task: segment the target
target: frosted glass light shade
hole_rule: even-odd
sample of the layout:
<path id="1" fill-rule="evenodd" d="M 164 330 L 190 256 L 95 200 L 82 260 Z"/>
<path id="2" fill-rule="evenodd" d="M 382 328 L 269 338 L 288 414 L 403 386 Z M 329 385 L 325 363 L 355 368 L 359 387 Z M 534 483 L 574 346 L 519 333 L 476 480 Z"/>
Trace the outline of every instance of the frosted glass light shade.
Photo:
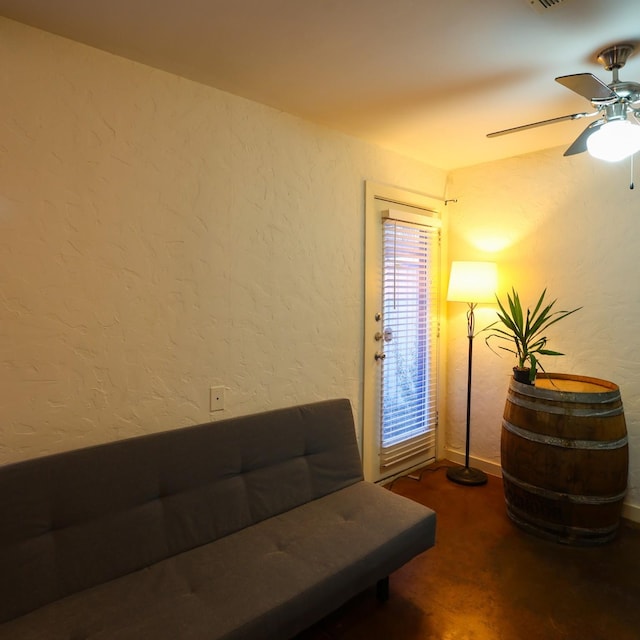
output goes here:
<path id="1" fill-rule="evenodd" d="M 497 288 L 497 266 L 495 262 L 452 261 L 447 300 L 452 302 L 485 303 L 495 302 L 495 292 Z"/>
<path id="2" fill-rule="evenodd" d="M 606 123 L 587 138 L 587 149 L 593 157 L 611 162 L 622 160 L 634 154 L 640 150 L 640 125 L 634 124 L 627 120 L 615 120 Z"/>

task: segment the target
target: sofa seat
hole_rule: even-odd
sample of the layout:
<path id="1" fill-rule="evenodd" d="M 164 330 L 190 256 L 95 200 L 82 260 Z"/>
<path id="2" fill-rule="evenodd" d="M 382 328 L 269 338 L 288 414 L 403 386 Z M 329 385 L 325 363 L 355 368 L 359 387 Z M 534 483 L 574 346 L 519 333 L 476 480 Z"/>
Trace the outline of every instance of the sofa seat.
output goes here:
<path id="1" fill-rule="evenodd" d="M 0 640 L 113 640 L 268 639 L 286 638 L 326 615 L 359 592 L 364 584 L 373 584 L 435 542 L 435 518 L 425 519 L 424 507 L 374 485 L 361 481 L 215 541 L 169 558 L 151 566 L 59 600 L 0 626 Z M 393 513 L 393 518 L 384 518 L 384 513 Z"/>

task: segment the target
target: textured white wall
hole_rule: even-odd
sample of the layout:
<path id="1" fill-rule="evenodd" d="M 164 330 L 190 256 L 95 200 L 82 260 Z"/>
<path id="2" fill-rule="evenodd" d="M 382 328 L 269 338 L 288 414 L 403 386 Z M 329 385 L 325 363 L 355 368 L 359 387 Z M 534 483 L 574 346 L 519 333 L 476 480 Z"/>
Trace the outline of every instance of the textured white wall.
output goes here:
<path id="1" fill-rule="evenodd" d="M 0 463 L 167 428 L 332 396 L 348 396 L 360 416 L 363 266 L 363 180 L 370 179 L 439 196 L 446 176 L 441 172 L 228 94 L 1 19 L 0 137 Z M 584 309 L 553 332 L 554 346 L 568 354 L 546 368 L 610 379 L 621 386 L 631 444 L 630 503 L 640 504 L 640 344 L 634 331 L 640 320 L 640 300 L 634 288 L 640 190 L 628 191 L 628 165 L 605 165 L 584 155 L 564 159 L 560 149 L 456 171 L 451 175 L 448 196 L 459 200 L 449 206 L 451 259 L 498 259 L 503 291 L 515 283 L 529 301 L 546 285 L 562 307 L 584 305 Z M 499 465 L 500 424 L 511 363 L 492 354 L 479 338 L 474 354 L 472 455 Z M 463 449 L 467 346 L 463 305 L 449 305 L 447 426 L 449 447 Z M 208 387 L 227 386 L 227 411 L 208 414 Z M 494 314 L 481 308 L 477 326 L 486 325 Z"/>
<path id="2" fill-rule="evenodd" d="M 6 20 L 0 20 L 0 331 L 0 463 L 188 424 L 329 397 L 349 397 L 360 416 L 363 305 L 364 179 L 393 184 L 437 196 L 444 194 L 445 173 L 248 101 Z M 226 386 L 226 411 L 210 416 L 208 390 L 211 385 Z"/>
<path id="3" fill-rule="evenodd" d="M 640 244 L 640 189 L 629 190 L 630 163 L 608 164 L 583 155 L 563 158 L 561 148 L 455 171 L 450 175 L 448 197 L 459 199 L 450 211 L 449 258 L 498 260 L 500 288 L 502 295 L 515 284 L 525 304 L 532 305 L 545 286 L 559 309 L 585 307 L 549 330 L 550 348 L 566 353 L 563 357 L 543 359 L 544 369 L 611 380 L 620 386 L 630 443 L 630 474 L 627 504 L 638 506 L 640 502 L 640 302 L 637 284 L 639 270 L 637 257 Z M 513 361 L 493 355 L 480 336 L 474 342 L 471 455 L 499 465 L 501 420 Z M 467 340 L 463 305 L 449 304 L 448 380 L 449 384 L 448 446 L 456 451 L 464 448 Z M 481 309 L 480 329 L 495 318 L 495 307 Z"/>

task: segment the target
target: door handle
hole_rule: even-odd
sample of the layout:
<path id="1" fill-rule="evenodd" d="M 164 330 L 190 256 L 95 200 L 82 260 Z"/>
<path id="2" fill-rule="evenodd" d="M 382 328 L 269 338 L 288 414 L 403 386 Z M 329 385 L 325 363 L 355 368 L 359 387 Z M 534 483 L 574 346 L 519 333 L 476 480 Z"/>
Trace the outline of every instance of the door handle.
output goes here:
<path id="1" fill-rule="evenodd" d="M 383 360 L 386 358 L 386 354 L 381 352 L 376 352 L 374 356 L 375 360 L 378 361 Z"/>
<path id="2" fill-rule="evenodd" d="M 388 328 L 387 328 L 382 332 L 377 332 L 375 333 L 374 338 L 376 341 L 380 341 L 384 339 L 385 342 L 390 342 L 393 338 L 393 334 L 392 329 Z"/>

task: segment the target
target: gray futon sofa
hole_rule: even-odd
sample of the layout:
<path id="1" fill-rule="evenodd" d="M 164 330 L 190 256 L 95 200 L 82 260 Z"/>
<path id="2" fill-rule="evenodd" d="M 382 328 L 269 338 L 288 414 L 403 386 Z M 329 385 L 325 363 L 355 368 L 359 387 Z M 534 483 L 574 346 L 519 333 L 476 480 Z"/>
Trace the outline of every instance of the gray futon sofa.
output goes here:
<path id="1" fill-rule="evenodd" d="M 283 639 L 294 636 L 363 590 L 378 583 L 383 597 L 386 576 L 435 543 L 435 515 L 430 509 L 363 480 L 350 402 L 341 398 L 138 437 L 7 465 L 0 468 L 0 640 L 100 640 Z"/>

